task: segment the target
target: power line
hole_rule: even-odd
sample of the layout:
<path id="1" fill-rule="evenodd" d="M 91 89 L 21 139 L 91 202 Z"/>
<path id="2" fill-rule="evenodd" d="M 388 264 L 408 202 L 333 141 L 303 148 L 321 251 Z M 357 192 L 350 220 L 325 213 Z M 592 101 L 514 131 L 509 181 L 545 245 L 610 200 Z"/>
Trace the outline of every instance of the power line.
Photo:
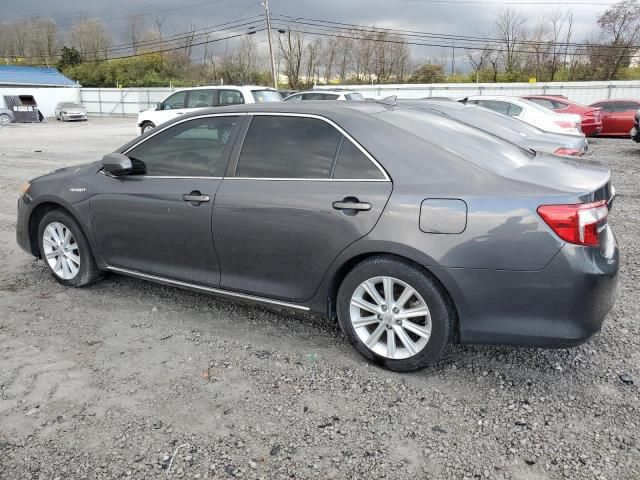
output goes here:
<path id="1" fill-rule="evenodd" d="M 278 15 L 277 20 L 314 28 L 332 28 L 339 31 L 345 31 L 348 33 L 358 32 L 367 33 L 390 33 L 406 37 L 412 37 L 425 38 L 428 40 L 437 40 L 448 41 L 447 45 L 442 45 L 450 48 L 453 42 L 458 42 L 457 48 L 467 48 L 459 43 L 470 42 L 476 42 L 506 44 L 505 40 L 496 38 L 443 34 L 371 26 L 371 27 L 356 24 L 315 19 L 308 19 L 301 17 L 294 18 L 283 15 Z M 554 46 L 557 47 L 567 47 L 590 48 L 597 47 L 619 49 L 631 49 L 640 48 L 640 45 L 617 45 L 595 44 L 580 42 L 564 42 L 521 40 L 516 39 L 509 42 L 515 45 L 546 47 Z M 485 45 L 482 49 L 486 49 Z"/>
<path id="2" fill-rule="evenodd" d="M 487 50 L 486 46 L 479 47 L 477 46 L 459 46 L 448 43 L 446 44 L 409 41 L 400 39 L 382 38 L 372 38 L 372 42 L 410 45 L 443 48 L 449 49 L 453 47 L 459 50 Z M 357 40 L 361 40 L 362 37 L 347 34 L 342 32 L 336 33 L 331 30 L 325 30 L 329 27 L 313 27 L 305 29 L 300 28 L 298 29 L 292 28 L 288 25 L 284 25 L 285 29 L 295 33 L 323 36 L 337 38 L 345 38 Z M 576 50 L 572 52 L 558 52 L 557 56 L 579 56 L 602 57 L 610 57 L 612 54 L 601 54 L 589 52 L 580 52 Z M 518 53 L 531 55 L 529 54 L 536 53 L 529 50 L 522 50 L 499 48 L 491 48 L 491 52 L 505 53 L 509 52 L 514 54 Z"/>
<path id="3" fill-rule="evenodd" d="M 245 27 L 252 32 L 256 32 L 255 27 L 262 24 L 261 15 L 227 22 L 201 29 L 184 32 L 160 39 L 136 43 L 135 47 L 145 47 L 183 41 L 189 39 L 193 40 L 196 37 L 218 33 L 242 27 Z M 81 52 L 82 56 L 110 53 L 132 49 L 134 45 L 132 42 L 92 51 Z M 36 59 L 45 57 L 49 58 L 60 57 L 60 53 L 51 56 L 47 55 L 20 56 L 20 55 L 5 56 L 9 58 Z M 184 46 L 178 46 L 175 48 L 184 48 Z M 221 29 L 218 27 L 227 27 Z M 250 34 L 249 31 L 244 33 Z"/>

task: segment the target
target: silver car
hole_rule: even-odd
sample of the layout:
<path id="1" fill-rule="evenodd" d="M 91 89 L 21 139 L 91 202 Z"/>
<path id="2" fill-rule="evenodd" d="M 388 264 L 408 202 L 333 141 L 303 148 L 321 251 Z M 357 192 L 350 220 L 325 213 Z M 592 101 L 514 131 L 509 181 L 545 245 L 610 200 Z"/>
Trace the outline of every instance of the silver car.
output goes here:
<path id="1" fill-rule="evenodd" d="M 12 111 L 8 109 L 0 108 L 0 126 L 6 126 L 13 122 L 15 122 L 15 117 Z"/>
<path id="2" fill-rule="evenodd" d="M 69 102 L 62 102 L 58 103 L 55 109 L 55 116 L 57 120 L 64 121 L 87 121 L 86 108 L 77 103 Z"/>

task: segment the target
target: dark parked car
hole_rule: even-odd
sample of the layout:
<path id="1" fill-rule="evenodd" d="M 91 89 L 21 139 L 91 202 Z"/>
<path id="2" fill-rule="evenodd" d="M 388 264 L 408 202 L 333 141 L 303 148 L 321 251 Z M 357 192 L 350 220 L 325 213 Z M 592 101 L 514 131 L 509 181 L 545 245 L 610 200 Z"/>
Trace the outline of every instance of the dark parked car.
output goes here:
<path id="1" fill-rule="evenodd" d="M 532 125 L 511 117 L 506 116 L 488 109 L 449 100 L 422 99 L 424 100 L 400 100 L 403 104 L 438 112 L 450 118 L 492 134 L 524 148 L 540 152 L 569 156 L 583 156 L 588 149 L 588 142 L 585 137 L 558 133 L 545 132 Z"/>
<path id="2" fill-rule="evenodd" d="M 444 116 L 413 108 L 372 102 L 278 103 L 199 110 L 144 134 L 98 162 L 59 170 L 30 181 L 23 187 L 18 206 L 17 241 L 24 250 L 42 259 L 56 280 L 65 285 L 82 286 L 99 279 L 105 270 L 186 288 L 319 313 L 338 320 L 343 332 L 363 356 L 396 372 L 417 369 L 436 362 L 449 342 L 565 346 L 581 343 L 598 331 L 615 298 L 619 256 L 616 240 L 607 222 L 608 208 L 613 196 L 609 171 L 598 163 L 533 153 Z"/>
<path id="3" fill-rule="evenodd" d="M 635 142 L 640 143 L 640 108 L 636 113 L 634 119 L 634 124 L 630 134 L 631 137 Z"/>

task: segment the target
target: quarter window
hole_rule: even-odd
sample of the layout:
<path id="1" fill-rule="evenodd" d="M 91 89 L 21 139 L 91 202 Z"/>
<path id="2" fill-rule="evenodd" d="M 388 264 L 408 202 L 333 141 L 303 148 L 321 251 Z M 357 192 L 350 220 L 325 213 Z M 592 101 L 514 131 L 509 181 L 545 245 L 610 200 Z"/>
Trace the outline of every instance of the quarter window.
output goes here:
<path id="1" fill-rule="evenodd" d="M 512 117 L 516 117 L 522 113 L 523 108 L 517 105 L 510 103 L 508 103 L 508 116 Z"/>
<path id="2" fill-rule="evenodd" d="M 343 138 L 337 159 L 333 177 L 337 179 L 384 179 L 385 177 L 376 165 L 359 149 L 350 141 L 346 138 Z"/>
<path id="3" fill-rule="evenodd" d="M 293 116 L 255 116 L 251 121 L 237 165 L 236 176 L 258 178 L 311 178 L 316 179 L 329 178 L 341 136 L 340 132 L 326 122 L 318 119 Z"/>
<path id="4" fill-rule="evenodd" d="M 222 176 L 226 168 L 228 155 L 238 122 L 238 117 L 226 116 L 220 116 L 195 119 L 177 124 L 151 137 L 127 153 L 134 165 L 134 174 L 145 174 L 149 176 Z"/>

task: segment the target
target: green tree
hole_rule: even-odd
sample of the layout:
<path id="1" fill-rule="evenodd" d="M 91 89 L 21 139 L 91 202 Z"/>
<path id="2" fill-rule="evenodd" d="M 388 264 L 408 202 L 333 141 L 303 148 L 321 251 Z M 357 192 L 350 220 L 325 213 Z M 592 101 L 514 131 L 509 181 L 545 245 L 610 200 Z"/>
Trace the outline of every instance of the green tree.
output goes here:
<path id="1" fill-rule="evenodd" d="M 58 64 L 59 69 L 62 70 L 79 65 L 83 62 L 82 56 L 78 50 L 74 47 L 69 47 L 63 46 L 61 50 L 61 58 Z"/>

